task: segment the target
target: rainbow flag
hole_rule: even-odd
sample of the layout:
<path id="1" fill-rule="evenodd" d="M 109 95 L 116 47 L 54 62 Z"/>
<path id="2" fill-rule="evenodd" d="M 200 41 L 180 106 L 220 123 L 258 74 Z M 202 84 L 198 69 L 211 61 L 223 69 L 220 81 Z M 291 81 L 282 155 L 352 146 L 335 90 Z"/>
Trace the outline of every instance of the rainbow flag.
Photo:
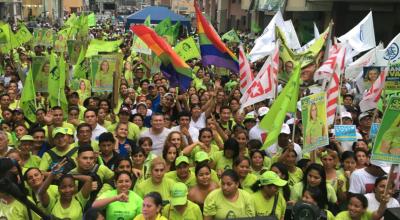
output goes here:
<path id="1" fill-rule="evenodd" d="M 219 67 L 223 67 L 229 69 L 237 74 L 239 72 L 239 68 L 238 61 L 236 56 L 221 40 L 219 36 L 203 15 L 198 6 L 197 1 L 194 1 L 194 5 L 196 13 L 197 21 L 197 29 L 199 37 L 200 45 L 200 49 L 202 57 L 202 62 L 204 66 L 209 65 L 214 65 Z"/>
<path id="2" fill-rule="evenodd" d="M 156 55 L 161 61 L 160 69 L 163 73 L 165 77 L 169 80 L 171 86 L 174 87 L 178 86 L 184 91 L 189 88 L 192 78 L 192 71 L 190 67 L 185 62 L 171 47 L 163 38 L 157 35 L 157 33 L 150 28 L 144 25 L 135 25 L 131 27 L 132 32 L 140 38 Z"/>

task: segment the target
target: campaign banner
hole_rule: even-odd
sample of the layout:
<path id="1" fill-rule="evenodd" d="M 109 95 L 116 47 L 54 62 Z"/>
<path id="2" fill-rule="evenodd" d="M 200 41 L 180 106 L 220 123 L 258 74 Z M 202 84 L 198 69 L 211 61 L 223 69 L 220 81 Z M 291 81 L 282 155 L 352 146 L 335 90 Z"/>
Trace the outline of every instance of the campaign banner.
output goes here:
<path id="1" fill-rule="evenodd" d="M 356 130 L 356 126 L 354 125 L 334 125 L 335 137 L 336 140 L 341 142 L 345 141 L 349 141 L 353 142 L 357 141 Z"/>
<path id="2" fill-rule="evenodd" d="M 75 65 L 77 62 L 80 52 L 80 51 L 82 47 L 82 42 L 77 40 L 68 40 L 67 43 L 67 48 L 69 56 L 69 63 L 73 65 Z"/>
<path id="3" fill-rule="evenodd" d="M 395 164 L 400 164 L 400 97 L 392 97 L 389 101 L 388 106 L 385 112 L 380 126 L 376 137 L 372 152 L 372 157 L 370 158 L 374 161 L 380 161 Z"/>
<path id="4" fill-rule="evenodd" d="M 380 125 L 380 123 L 372 123 L 369 135 L 370 140 L 374 140 L 378 132 Z"/>
<path id="5" fill-rule="evenodd" d="M 116 76 L 119 71 L 117 67 L 118 57 L 116 54 L 104 54 L 102 55 L 96 55 L 91 58 L 91 68 L 92 90 L 94 92 L 112 92 L 113 88 L 113 79 L 115 74 Z"/>
<path id="6" fill-rule="evenodd" d="M 385 88 L 387 90 L 400 90 L 400 62 L 398 62 L 390 65 L 388 73 L 386 77 Z"/>
<path id="7" fill-rule="evenodd" d="M 32 58 L 32 72 L 35 89 L 36 92 L 48 92 L 48 81 L 50 74 L 50 61 L 49 57 L 43 56 L 35 56 L 33 57 Z"/>
<path id="8" fill-rule="evenodd" d="M 327 104 L 325 92 L 318 93 L 308 96 L 301 99 L 302 113 L 302 120 L 304 128 L 304 135 L 303 152 L 309 152 L 318 148 L 329 144 L 328 128 L 327 123 L 327 113 L 326 108 Z"/>
<path id="9" fill-rule="evenodd" d="M 35 30 L 34 28 L 33 39 L 34 39 L 33 42 L 34 46 L 39 45 L 43 45 L 47 47 L 52 46 L 53 46 L 54 42 L 55 32 L 53 29 L 41 28 L 36 28 Z"/>

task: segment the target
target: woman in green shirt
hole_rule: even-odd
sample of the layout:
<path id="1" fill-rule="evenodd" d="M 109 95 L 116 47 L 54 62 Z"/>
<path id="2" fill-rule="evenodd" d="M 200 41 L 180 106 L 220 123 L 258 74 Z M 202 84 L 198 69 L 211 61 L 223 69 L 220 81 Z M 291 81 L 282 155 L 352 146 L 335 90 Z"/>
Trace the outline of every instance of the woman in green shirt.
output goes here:
<path id="1" fill-rule="evenodd" d="M 93 203 L 92 208 L 106 208 L 106 219 L 115 220 L 130 220 L 134 218 L 141 213 L 142 206 L 143 200 L 134 192 L 130 190 L 132 187 L 132 177 L 130 173 L 126 171 L 120 171 L 122 172 L 117 172 L 114 178 L 115 184 L 116 189 L 110 190 L 100 195 L 98 199 Z"/>
<path id="2" fill-rule="evenodd" d="M 362 194 L 351 194 L 349 199 L 349 203 L 347 208 L 348 210 L 347 211 L 343 211 L 336 215 L 336 220 L 377 220 L 381 219 L 386 209 L 386 205 L 390 198 L 390 195 L 386 195 L 385 197 L 380 204 L 378 210 L 372 213 L 368 211 L 367 212 L 368 205 L 368 201 L 366 197 Z"/>
<path id="3" fill-rule="evenodd" d="M 203 210 L 204 220 L 221 219 L 237 218 L 248 217 L 254 217 L 255 215 L 254 202 L 251 197 L 246 191 L 239 189 L 240 181 L 240 177 L 234 170 L 229 169 L 224 171 L 221 176 L 221 189 L 217 189 L 211 192 L 207 197 L 205 201 Z"/>
<path id="4" fill-rule="evenodd" d="M 319 118 L 318 113 L 318 108 L 316 104 L 312 102 L 310 109 L 310 113 L 309 120 L 307 125 L 307 129 L 305 135 L 306 146 L 317 142 L 319 138 L 324 136 L 326 133 L 325 127 L 322 120 Z"/>
<path id="5" fill-rule="evenodd" d="M 289 174 L 288 169 L 286 165 L 280 162 L 277 162 L 271 165 L 271 171 L 275 172 L 282 180 L 289 181 Z M 290 188 L 289 184 L 283 185 L 280 189 L 281 192 L 286 201 L 289 201 L 290 197 Z"/>
<path id="6" fill-rule="evenodd" d="M 253 193 L 252 189 L 251 188 L 253 185 L 257 180 L 258 179 L 256 175 L 252 174 L 250 171 L 250 159 L 244 156 L 240 156 L 235 159 L 235 160 L 233 164 L 233 168 L 235 172 L 239 175 L 240 179 L 240 184 L 241 188 L 249 193 Z"/>
<path id="7" fill-rule="evenodd" d="M 289 178 L 288 182 L 289 186 L 292 186 L 299 182 L 303 179 L 303 174 L 302 170 L 298 167 L 296 165 L 297 153 L 293 148 L 289 148 L 289 147 L 283 150 L 282 154 L 279 158 L 279 161 L 286 165 L 288 169 Z"/>
<path id="8" fill-rule="evenodd" d="M 233 160 L 239 156 L 239 144 L 234 138 L 230 138 L 224 142 L 224 149 L 221 151 L 214 152 L 211 156 L 211 161 L 210 167 L 216 170 L 219 176 L 227 169 L 232 169 L 233 161 Z"/>
<path id="9" fill-rule="evenodd" d="M 286 207 L 286 202 L 284 197 L 279 191 L 279 189 L 287 184 L 287 181 L 281 179 L 275 172 L 271 171 L 267 171 L 262 174 L 259 180 L 252 186 L 252 189 L 255 193 L 251 195 L 255 203 L 255 208 L 256 216 L 274 216 L 278 219 L 283 220 L 285 215 Z"/>
<path id="10" fill-rule="evenodd" d="M 266 156 L 265 151 L 259 150 L 260 149 L 255 149 L 250 151 L 251 165 L 251 172 L 257 176 L 258 177 L 260 177 L 262 173 L 263 173 L 268 170 L 268 168 L 264 166 L 264 161 Z"/>
<path id="11" fill-rule="evenodd" d="M 157 192 L 150 192 L 144 196 L 143 204 L 142 209 L 142 214 L 139 215 L 134 218 L 134 220 L 167 220 L 167 218 L 163 217 L 161 214 L 162 209 L 163 199 L 159 193 Z"/>
<path id="12" fill-rule="evenodd" d="M 208 194 L 214 190 L 215 189 L 219 188 L 218 183 L 212 181 L 212 174 L 211 176 L 212 171 L 210 167 L 208 166 L 207 162 L 202 162 L 198 164 L 197 164 L 195 168 L 196 181 L 196 185 L 190 188 L 188 195 L 188 199 L 197 204 L 200 206 L 201 210 L 203 210 L 203 208 L 204 202 Z"/>

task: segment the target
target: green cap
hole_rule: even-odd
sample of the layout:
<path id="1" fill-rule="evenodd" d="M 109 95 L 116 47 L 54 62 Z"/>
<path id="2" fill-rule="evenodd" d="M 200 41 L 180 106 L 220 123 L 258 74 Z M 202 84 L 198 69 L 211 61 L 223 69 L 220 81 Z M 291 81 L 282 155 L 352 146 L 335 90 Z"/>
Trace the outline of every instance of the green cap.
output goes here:
<path id="1" fill-rule="evenodd" d="M 20 141 L 34 141 L 33 137 L 30 135 L 23 135 L 25 136 L 21 137 Z"/>
<path id="2" fill-rule="evenodd" d="M 196 153 L 195 156 L 195 162 L 202 162 L 206 160 L 210 160 L 210 159 L 207 153 L 203 151 L 200 151 Z"/>
<path id="3" fill-rule="evenodd" d="M 178 182 L 174 184 L 171 190 L 171 197 L 170 202 L 172 206 L 183 205 L 185 205 L 187 202 L 187 198 L 188 190 L 187 186 L 183 183 L 182 182 Z"/>
<path id="4" fill-rule="evenodd" d="M 275 172 L 271 171 L 267 171 L 263 173 L 260 178 L 260 185 L 262 185 L 263 186 L 272 184 L 278 186 L 283 186 L 287 184 L 287 182 L 286 180 L 282 180 Z"/>
<path id="5" fill-rule="evenodd" d="M 60 133 L 66 135 L 64 134 L 73 135 L 73 131 L 70 128 L 66 127 L 58 127 L 54 129 L 52 133 L 53 138 L 58 134 Z"/>
<path id="6" fill-rule="evenodd" d="M 188 157 L 182 155 L 182 156 L 177 157 L 175 162 L 175 166 L 177 166 L 182 163 L 184 162 L 188 164 L 189 164 L 189 160 Z"/>

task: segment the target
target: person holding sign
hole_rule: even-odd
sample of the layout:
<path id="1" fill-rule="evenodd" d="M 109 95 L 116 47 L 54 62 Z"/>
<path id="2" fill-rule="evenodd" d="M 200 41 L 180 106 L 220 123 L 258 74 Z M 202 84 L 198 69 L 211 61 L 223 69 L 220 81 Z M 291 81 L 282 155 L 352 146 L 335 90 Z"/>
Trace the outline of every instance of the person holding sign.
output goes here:
<path id="1" fill-rule="evenodd" d="M 47 92 L 48 82 L 49 77 L 50 73 L 50 65 L 49 61 L 46 61 L 43 65 L 40 72 L 37 76 L 35 80 L 34 81 L 35 87 L 37 91 L 43 92 Z"/>
<path id="2" fill-rule="evenodd" d="M 319 119 L 318 110 L 318 106 L 314 103 L 312 103 L 310 108 L 310 112 L 309 121 L 307 126 L 306 137 L 306 144 L 312 145 L 318 142 L 318 138 L 321 137 L 325 136 L 326 132 L 325 127 L 322 120 Z"/>
<path id="3" fill-rule="evenodd" d="M 382 153 L 398 155 L 400 154 L 400 115 L 399 115 L 391 126 L 383 135 L 381 143 L 381 147 L 380 149 Z"/>
<path id="4" fill-rule="evenodd" d="M 95 79 L 96 87 L 100 88 L 107 87 L 111 84 L 112 86 L 113 79 L 113 75 L 111 71 L 110 70 L 110 65 L 108 61 L 107 60 L 103 60 L 101 63 L 99 72 L 96 74 Z"/>

